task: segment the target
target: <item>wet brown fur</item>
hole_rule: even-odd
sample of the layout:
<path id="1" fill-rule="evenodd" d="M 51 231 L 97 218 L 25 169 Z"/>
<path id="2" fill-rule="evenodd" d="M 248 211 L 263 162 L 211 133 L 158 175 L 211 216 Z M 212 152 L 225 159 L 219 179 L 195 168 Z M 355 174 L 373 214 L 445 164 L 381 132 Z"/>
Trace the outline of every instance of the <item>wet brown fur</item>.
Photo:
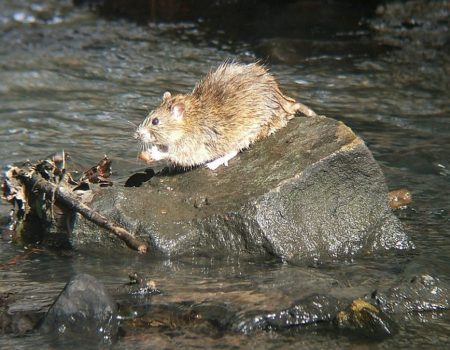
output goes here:
<path id="1" fill-rule="evenodd" d="M 203 164 L 223 156 L 230 152 L 243 150 L 256 141 L 266 137 L 275 131 L 285 126 L 290 119 L 299 111 L 303 112 L 302 107 L 306 107 L 297 103 L 291 98 L 284 96 L 274 78 L 265 67 L 257 63 L 244 65 L 244 64 L 225 62 L 215 70 L 210 72 L 197 84 L 191 94 L 171 96 L 166 96 L 160 105 L 145 119 L 140 128 L 145 128 L 151 136 L 150 143 L 168 151 L 166 158 L 174 164 L 187 167 Z M 174 118 L 174 107 L 183 110 L 182 118 Z M 159 125 L 151 124 L 154 117 L 159 119 Z"/>

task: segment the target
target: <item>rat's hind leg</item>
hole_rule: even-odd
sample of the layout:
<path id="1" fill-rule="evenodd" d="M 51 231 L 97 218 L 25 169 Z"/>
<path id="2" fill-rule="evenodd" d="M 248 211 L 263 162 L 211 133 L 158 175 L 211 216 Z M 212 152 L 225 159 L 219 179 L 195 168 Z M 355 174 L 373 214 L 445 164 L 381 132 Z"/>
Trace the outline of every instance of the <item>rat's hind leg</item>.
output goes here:
<path id="1" fill-rule="evenodd" d="M 228 161 L 234 157 L 238 154 L 238 151 L 233 151 L 227 154 L 222 157 L 218 158 L 213 161 L 206 163 L 206 165 L 209 169 L 213 170 L 217 169 L 220 165 L 225 164 L 223 165 L 228 166 Z"/>

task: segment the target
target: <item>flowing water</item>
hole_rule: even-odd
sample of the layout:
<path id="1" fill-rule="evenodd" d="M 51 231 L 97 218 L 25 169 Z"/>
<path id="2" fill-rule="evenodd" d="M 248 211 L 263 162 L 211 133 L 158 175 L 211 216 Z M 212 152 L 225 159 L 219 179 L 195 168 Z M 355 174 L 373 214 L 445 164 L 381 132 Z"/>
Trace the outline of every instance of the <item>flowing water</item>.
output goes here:
<path id="1" fill-rule="evenodd" d="M 304 102 L 320 113 L 344 122 L 363 138 L 384 171 L 389 188 L 408 187 L 413 193 L 413 202 L 410 208 L 396 212 L 417 247 L 413 253 L 398 255 L 394 253 L 313 267 L 290 266 L 276 261 L 241 261 L 234 259 L 221 260 L 201 258 L 166 259 L 128 254 L 113 256 L 98 251 L 63 254 L 46 250 L 25 254 L 23 248 L 11 245 L 6 238 L 0 241 L 1 292 L 12 286 L 27 301 L 39 300 L 45 308 L 73 274 L 83 272 L 94 275 L 113 291 L 127 281 L 128 271 L 139 271 L 155 280 L 162 294 L 151 298 L 154 303 L 165 304 L 185 301 L 220 300 L 251 308 L 281 309 L 304 295 L 331 287 L 328 279 L 336 279 L 349 290 L 360 290 L 360 295 L 409 275 L 427 273 L 446 282 L 450 281 L 450 199 L 450 57 L 447 43 L 431 43 L 423 47 L 387 49 L 378 37 L 358 28 L 341 28 L 333 33 L 337 48 L 323 44 L 322 32 L 308 40 L 297 41 L 298 46 L 306 45 L 310 50 L 295 50 L 296 45 L 280 40 L 274 43 L 244 36 L 227 41 L 220 30 L 216 37 L 202 27 L 201 22 L 140 24 L 124 19 L 105 19 L 86 7 L 74 7 L 71 2 L 51 0 L 37 2 L 3 0 L 0 4 L 0 160 L 2 166 L 28 159 L 36 160 L 63 149 L 70 154 L 78 169 L 87 169 L 107 154 L 112 161 L 116 178 L 124 178 L 144 166 L 136 160 L 138 146 L 132 137 L 135 127 L 158 102 L 166 89 L 174 93 L 190 91 L 200 76 L 230 56 L 248 62 L 269 56 L 276 57 L 268 62 L 286 94 Z M 448 312 L 406 316 L 396 335 L 379 343 L 313 329 L 284 332 L 262 332 L 246 335 L 229 332 L 212 334 L 186 325 L 119 339 L 116 348 L 209 348 L 260 349 L 391 348 L 442 348 L 449 345 L 450 324 Z M 0 348 L 30 349 L 37 347 L 50 348 L 48 339 L 36 331 L 23 336 L 3 335 L 0 339 Z M 311 273 L 324 276 L 317 285 L 305 285 L 302 278 Z M 10 208 L 2 202 L 0 211 L 5 218 Z M 439 14 L 448 25 L 448 10 Z M 407 36 L 395 39 L 407 41 Z"/>

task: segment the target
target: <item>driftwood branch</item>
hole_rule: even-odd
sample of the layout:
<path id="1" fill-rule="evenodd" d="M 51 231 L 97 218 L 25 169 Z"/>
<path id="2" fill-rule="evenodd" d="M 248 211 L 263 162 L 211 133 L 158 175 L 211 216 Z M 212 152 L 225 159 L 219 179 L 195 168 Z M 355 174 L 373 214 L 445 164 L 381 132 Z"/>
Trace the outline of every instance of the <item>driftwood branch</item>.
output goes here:
<path id="1" fill-rule="evenodd" d="M 88 220 L 111 232 L 124 242 L 129 247 L 141 253 L 146 253 L 148 250 L 148 245 L 137 239 L 124 228 L 110 221 L 102 215 L 84 204 L 69 191 L 63 187 L 59 186 L 47 181 L 38 174 L 36 173 L 30 174 L 22 170 L 18 170 L 16 176 L 21 182 L 30 187 L 42 191 L 55 199 L 55 201 L 66 206 L 69 210 L 74 210 L 79 213 Z"/>

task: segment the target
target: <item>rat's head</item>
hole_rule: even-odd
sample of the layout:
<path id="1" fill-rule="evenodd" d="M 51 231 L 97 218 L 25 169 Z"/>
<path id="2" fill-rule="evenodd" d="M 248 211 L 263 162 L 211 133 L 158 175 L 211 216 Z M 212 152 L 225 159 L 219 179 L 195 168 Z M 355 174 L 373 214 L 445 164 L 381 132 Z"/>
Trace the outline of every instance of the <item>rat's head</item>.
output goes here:
<path id="1" fill-rule="evenodd" d="M 155 110 L 150 113 L 138 128 L 135 133 L 135 138 L 146 144 L 151 144 L 161 146 L 168 146 L 183 137 L 185 128 L 184 127 L 184 115 L 186 107 L 186 97 L 181 95 L 173 96 L 168 92 L 164 92 L 162 103 Z"/>

